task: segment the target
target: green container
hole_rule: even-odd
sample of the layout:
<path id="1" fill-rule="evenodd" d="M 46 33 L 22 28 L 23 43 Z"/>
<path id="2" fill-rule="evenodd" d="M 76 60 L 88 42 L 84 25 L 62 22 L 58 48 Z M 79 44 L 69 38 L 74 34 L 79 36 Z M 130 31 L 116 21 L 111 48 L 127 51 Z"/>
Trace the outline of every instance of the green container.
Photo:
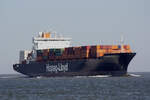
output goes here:
<path id="1" fill-rule="evenodd" d="M 48 58 L 48 56 L 43 56 L 43 60 L 47 60 Z"/>
<path id="2" fill-rule="evenodd" d="M 61 49 L 51 49 L 49 50 L 49 54 L 54 54 L 56 56 L 61 56 L 63 53 L 65 49 L 63 48 Z"/>
<path id="3" fill-rule="evenodd" d="M 55 56 L 61 56 L 63 54 L 59 53 L 55 53 Z"/>

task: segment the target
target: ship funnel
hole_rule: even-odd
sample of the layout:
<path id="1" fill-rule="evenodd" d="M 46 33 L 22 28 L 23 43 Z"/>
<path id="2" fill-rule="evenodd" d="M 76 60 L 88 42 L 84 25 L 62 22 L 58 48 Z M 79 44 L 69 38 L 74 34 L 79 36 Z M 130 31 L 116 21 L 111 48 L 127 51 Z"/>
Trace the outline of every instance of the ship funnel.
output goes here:
<path id="1" fill-rule="evenodd" d="M 39 37 L 46 38 L 50 38 L 50 32 L 39 32 Z"/>

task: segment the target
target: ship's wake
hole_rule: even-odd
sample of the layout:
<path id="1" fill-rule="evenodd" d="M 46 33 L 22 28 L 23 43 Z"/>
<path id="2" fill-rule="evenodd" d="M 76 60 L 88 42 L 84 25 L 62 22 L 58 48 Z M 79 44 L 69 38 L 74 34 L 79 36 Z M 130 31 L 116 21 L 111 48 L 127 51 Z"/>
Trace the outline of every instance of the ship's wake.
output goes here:
<path id="1" fill-rule="evenodd" d="M 11 75 L 7 74 L 9 75 L 0 75 L 0 79 L 4 79 L 13 78 L 26 78 L 26 76 L 20 75 L 14 75 L 16 74 Z"/>
<path id="2" fill-rule="evenodd" d="M 96 75 L 94 76 L 75 76 L 75 78 L 81 78 L 94 77 L 103 78 L 108 77 L 112 77 L 109 75 Z"/>
<path id="3" fill-rule="evenodd" d="M 90 77 L 97 77 L 102 78 L 107 77 L 111 77 L 111 75 L 98 75 L 94 76 L 87 76 Z"/>
<path id="4" fill-rule="evenodd" d="M 129 76 L 136 77 L 141 77 L 141 75 L 135 74 L 129 74 Z"/>

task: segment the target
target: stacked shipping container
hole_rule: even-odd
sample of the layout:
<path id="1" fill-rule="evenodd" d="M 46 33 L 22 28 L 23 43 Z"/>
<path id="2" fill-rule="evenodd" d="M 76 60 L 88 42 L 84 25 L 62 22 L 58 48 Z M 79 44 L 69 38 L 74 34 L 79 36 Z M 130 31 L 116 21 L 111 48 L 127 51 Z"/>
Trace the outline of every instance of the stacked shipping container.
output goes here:
<path id="1" fill-rule="evenodd" d="M 128 45 L 122 45 L 124 46 L 118 45 L 97 45 L 93 46 L 85 46 L 73 47 L 58 49 L 49 49 L 39 50 L 35 51 L 37 52 L 37 57 L 36 61 L 44 61 L 55 60 L 59 60 L 76 59 L 82 59 L 93 58 L 97 58 L 101 57 L 105 54 L 120 53 L 131 53 L 130 46 Z"/>

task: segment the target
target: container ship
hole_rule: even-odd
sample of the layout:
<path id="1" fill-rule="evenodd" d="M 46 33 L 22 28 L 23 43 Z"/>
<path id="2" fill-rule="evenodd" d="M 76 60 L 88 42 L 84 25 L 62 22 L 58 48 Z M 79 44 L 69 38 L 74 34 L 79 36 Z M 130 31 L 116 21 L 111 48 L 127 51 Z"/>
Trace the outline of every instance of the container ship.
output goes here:
<path id="1" fill-rule="evenodd" d="M 78 46 L 74 46 L 74 47 L 70 46 L 71 38 L 57 37 L 51 32 L 39 32 L 38 36 L 37 37 L 33 37 L 33 45 L 32 50 L 21 50 L 20 52 L 19 63 L 13 64 L 13 69 L 18 72 L 28 76 L 31 77 L 43 76 L 46 77 L 52 77 L 59 76 L 57 77 L 64 76 L 90 76 L 101 75 L 122 76 L 127 75 L 127 71 L 129 63 L 136 54 L 136 53 L 131 50 L 129 45 L 122 44 L 118 45 L 96 45 Z"/>

